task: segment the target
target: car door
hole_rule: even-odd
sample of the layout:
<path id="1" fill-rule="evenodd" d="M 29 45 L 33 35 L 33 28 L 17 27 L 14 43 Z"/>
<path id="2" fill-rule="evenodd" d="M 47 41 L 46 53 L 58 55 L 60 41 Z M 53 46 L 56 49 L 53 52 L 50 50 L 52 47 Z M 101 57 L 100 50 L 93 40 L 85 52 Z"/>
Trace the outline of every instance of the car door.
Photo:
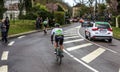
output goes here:
<path id="1" fill-rule="evenodd" d="M 94 28 L 94 23 L 90 23 L 86 28 L 86 35 L 89 36 L 89 35 L 92 31 L 93 26 Z"/>

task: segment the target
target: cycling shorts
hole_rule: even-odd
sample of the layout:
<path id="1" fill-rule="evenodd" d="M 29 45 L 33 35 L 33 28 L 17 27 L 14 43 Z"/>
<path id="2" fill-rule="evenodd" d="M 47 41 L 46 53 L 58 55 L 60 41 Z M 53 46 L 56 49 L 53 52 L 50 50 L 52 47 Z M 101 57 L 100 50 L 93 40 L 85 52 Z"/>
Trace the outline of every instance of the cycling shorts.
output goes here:
<path id="1" fill-rule="evenodd" d="M 44 24 L 45 29 L 47 26 L 47 24 Z"/>
<path id="2" fill-rule="evenodd" d="M 55 42 L 58 44 L 59 42 L 59 45 L 63 45 L 64 37 L 63 35 L 57 36 L 56 34 L 55 38 Z"/>

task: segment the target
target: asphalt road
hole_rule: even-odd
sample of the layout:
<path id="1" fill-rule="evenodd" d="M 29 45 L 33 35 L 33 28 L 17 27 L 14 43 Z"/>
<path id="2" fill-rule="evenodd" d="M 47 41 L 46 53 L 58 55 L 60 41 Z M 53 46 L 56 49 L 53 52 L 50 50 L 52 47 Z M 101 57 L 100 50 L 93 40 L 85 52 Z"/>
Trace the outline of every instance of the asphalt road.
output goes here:
<path id="1" fill-rule="evenodd" d="M 61 65 L 59 65 L 56 63 L 56 59 L 53 46 L 50 41 L 50 30 L 47 35 L 44 35 L 43 32 L 40 32 L 22 36 L 16 38 L 10 39 L 8 44 L 6 44 L 0 43 L 0 59 L 1 57 L 0 64 L 0 72 L 120 72 L 120 43 L 119 41 L 114 39 L 112 43 L 109 43 L 105 41 L 95 41 L 91 42 L 86 40 L 84 37 L 84 28 L 81 28 L 79 23 L 75 23 L 67 27 L 62 28 L 64 29 L 65 38 L 64 43 L 65 50 L 64 48 L 64 56 L 63 61 Z"/>

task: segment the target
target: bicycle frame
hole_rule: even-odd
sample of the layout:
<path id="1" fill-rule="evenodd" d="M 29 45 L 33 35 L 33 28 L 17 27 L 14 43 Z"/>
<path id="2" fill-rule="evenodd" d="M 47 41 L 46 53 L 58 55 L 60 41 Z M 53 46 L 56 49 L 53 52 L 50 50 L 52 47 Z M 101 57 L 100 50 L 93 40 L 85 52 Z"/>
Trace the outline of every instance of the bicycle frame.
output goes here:
<path id="1" fill-rule="evenodd" d="M 62 64 L 62 55 L 59 43 L 56 45 L 58 45 L 56 53 L 56 60 L 60 66 L 61 62 Z M 58 42 L 59 42 L 59 41 L 58 40 Z"/>

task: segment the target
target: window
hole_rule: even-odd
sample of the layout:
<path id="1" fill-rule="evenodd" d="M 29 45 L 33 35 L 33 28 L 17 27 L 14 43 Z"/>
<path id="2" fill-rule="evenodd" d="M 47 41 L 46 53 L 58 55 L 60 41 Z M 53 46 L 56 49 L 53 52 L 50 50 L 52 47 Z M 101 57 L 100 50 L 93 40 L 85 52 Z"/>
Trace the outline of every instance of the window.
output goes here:
<path id="1" fill-rule="evenodd" d="M 99 28 L 107 29 L 111 27 L 107 24 L 96 24 L 95 26 Z"/>

